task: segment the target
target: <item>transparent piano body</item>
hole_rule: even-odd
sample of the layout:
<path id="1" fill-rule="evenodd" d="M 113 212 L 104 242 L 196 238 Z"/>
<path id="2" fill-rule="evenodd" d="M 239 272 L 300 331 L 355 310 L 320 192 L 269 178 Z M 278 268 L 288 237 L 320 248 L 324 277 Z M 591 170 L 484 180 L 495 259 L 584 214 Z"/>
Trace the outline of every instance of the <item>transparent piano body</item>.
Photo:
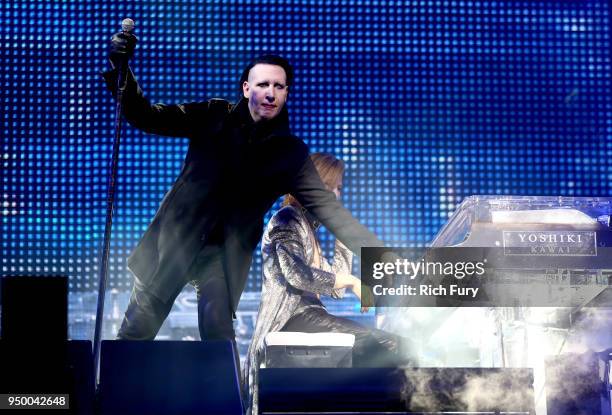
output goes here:
<path id="1" fill-rule="evenodd" d="M 510 267 L 496 271 L 510 278 L 540 280 L 572 288 L 580 293 L 572 307 L 454 307 L 387 309 L 380 312 L 378 326 L 413 339 L 421 366 L 471 367 L 535 367 L 535 362 L 552 353 L 561 353 L 571 344 L 570 332 L 583 349 L 600 350 L 611 346 L 610 312 L 612 273 L 612 256 L 606 258 L 608 249 L 612 248 L 612 198 L 545 197 L 535 196 L 472 196 L 465 199 L 431 243 L 431 247 L 487 247 L 505 249 L 515 257 L 508 256 Z M 571 267 L 537 267 L 529 265 L 540 261 L 543 254 L 554 265 L 555 258 L 564 257 L 565 263 L 571 262 Z M 596 324 L 585 324 L 598 335 L 581 332 L 581 322 L 577 320 L 581 315 L 584 323 L 593 314 L 592 310 L 597 310 Z"/>

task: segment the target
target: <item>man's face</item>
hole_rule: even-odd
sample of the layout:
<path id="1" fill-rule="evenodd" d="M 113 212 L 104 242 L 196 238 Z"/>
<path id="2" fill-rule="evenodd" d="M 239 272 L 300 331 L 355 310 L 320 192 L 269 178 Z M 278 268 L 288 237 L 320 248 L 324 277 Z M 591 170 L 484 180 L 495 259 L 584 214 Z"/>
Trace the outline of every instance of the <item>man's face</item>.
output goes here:
<path id="1" fill-rule="evenodd" d="M 248 105 L 250 113 L 254 121 L 258 122 L 262 120 L 270 120 L 276 117 L 281 111 L 287 99 L 288 91 L 288 87 L 286 84 L 286 75 L 284 69 L 280 66 L 268 64 L 257 64 L 249 71 L 248 80 L 244 82 L 243 87 L 244 98 L 248 98 Z"/>

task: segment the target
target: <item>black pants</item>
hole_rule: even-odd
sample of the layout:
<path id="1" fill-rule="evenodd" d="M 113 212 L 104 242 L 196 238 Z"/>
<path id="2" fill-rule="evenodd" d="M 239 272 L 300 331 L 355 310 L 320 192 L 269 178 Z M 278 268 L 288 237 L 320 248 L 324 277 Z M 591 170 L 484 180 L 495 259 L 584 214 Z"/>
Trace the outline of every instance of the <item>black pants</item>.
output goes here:
<path id="1" fill-rule="evenodd" d="M 211 245 L 203 248 L 190 268 L 188 278 L 195 285 L 198 302 L 198 322 L 200 335 L 202 340 L 230 340 L 235 342 L 235 336 L 232 319 L 232 313 L 227 285 L 223 268 L 223 248 L 219 245 Z M 153 340 L 167 317 L 173 305 L 183 286 L 173 293 L 168 302 L 163 302 L 145 289 L 135 284 L 121 327 L 116 338 L 126 340 Z"/>
<path id="2" fill-rule="evenodd" d="M 364 326 L 348 319 L 329 314 L 325 309 L 318 307 L 309 307 L 291 317 L 280 331 L 289 331 L 313 333 L 324 332 L 349 333 L 355 335 L 355 343 L 353 349 L 353 367 L 393 367 L 414 364 L 408 356 L 410 351 L 409 340 L 385 331 Z"/>

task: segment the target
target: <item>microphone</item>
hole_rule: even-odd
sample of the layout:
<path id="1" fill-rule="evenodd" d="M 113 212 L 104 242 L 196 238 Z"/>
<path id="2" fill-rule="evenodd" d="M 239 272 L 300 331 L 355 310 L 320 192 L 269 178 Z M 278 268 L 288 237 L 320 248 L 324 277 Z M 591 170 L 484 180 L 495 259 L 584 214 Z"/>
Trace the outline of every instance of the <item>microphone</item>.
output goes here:
<path id="1" fill-rule="evenodd" d="M 102 332 L 102 324 L 104 316 L 104 302 L 107 284 L 108 274 L 108 263 L 115 197 L 115 192 L 118 173 L 119 152 L 121 133 L 123 98 L 123 94 L 126 87 L 128 70 L 126 58 L 119 65 L 118 72 L 115 117 L 115 137 L 113 145 L 113 149 L 107 193 L 106 206 L 106 219 L 101 259 L 98 298 L 96 314 L 93 349 L 94 369 L 94 381 L 99 378 L 99 368 Z M 127 18 L 121 22 L 121 29 L 124 34 L 130 34 L 134 29 L 134 20 Z"/>
<path id="2" fill-rule="evenodd" d="M 121 61 L 119 68 L 118 89 L 121 93 L 125 90 L 127 82 L 127 58 Z M 122 33 L 131 35 L 134 29 L 135 25 L 134 21 L 130 18 L 124 18 L 121 23 L 121 27 Z"/>

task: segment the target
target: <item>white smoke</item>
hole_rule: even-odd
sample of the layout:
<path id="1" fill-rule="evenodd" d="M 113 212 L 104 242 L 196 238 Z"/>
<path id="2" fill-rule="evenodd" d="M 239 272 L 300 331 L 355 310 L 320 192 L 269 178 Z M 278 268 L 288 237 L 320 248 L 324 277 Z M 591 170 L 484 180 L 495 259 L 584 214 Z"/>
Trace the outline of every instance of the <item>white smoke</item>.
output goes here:
<path id="1" fill-rule="evenodd" d="M 513 411 L 524 411 L 532 414 L 534 410 L 534 401 L 531 375 L 527 376 L 524 372 L 520 374 L 516 372 L 499 372 L 487 373 L 479 376 L 471 375 L 467 376 L 467 381 L 459 393 L 458 399 L 465 404 L 467 411 L 474 411 L 491 409 L 495 409 Z"/>
<path id="2" fill-rule="evenodd" d="M 585 378 L 596 369 L 592 367 L 594 354 L 612 348 L 612 309 L 584 309 L 577 313 L 569 309 L 537 308 L 514 310 L 497 309 L 487 315 L 483 308 L 480 316 L 476 310 L 453 309 L 395 309 L 390 316 L 385 316 L 383 328 L 409 338 L 417 344 L 415 353 L 421 366 L 445 367 L 520 368 L 533 368 L 533 390 L 531 398 L 537 415 L 546 415 L 546 398 L 568 395 L 567 388 L 573 388 L 572 396 L 578 397 L 601 384 L 585 384 L 581 379 L 581 369 Z M 410 403 L 426 410 L 436 411 L 452 400 L 466 410 L 479 410 L 493 402 L 502 404 L 516 402 L 517 397 L 524 397 L 523 383 L 498 373 L 490 373 L 466 378 L 461 388 L 450 388 L 453 378 L 444 383 L 447 391 L 440 391 L 440 382 L 432 377 L 432 372 L 410 373 L 409 386 L 405 387 L 404 396 Z M 556 358 L 564 365 L 566 369 L 545 363 Z M 446 375 L 453 377 L 453 371 L 447 371 Z"/>
<path id="3" fill-rule="evenodd" d="M 406 369 L 404 373 L 406 380 L 402 393 L 402 397 L 409 411 L 421 411 L 425 412 L 446 411 L 511 411 L 517 413 L 533 414 L 534 409 L 532 387 L 532 372 L 528 369 L 502 371 L 498 369 L 481 370 L 472 368 L 457 368 L 431 369 Z"/>

